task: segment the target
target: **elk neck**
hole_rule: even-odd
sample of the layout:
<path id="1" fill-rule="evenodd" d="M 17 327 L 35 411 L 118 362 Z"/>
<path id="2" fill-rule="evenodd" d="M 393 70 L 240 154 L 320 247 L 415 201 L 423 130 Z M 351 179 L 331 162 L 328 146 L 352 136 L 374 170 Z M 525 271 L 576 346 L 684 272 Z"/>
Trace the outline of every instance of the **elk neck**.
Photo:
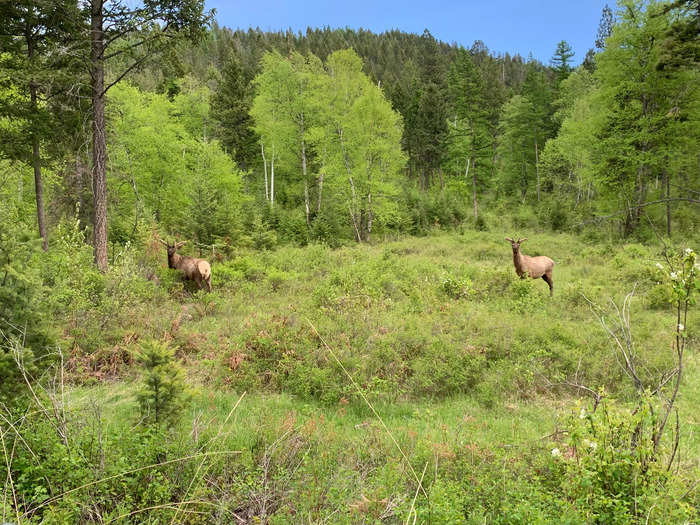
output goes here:
<path id="1" fill-rule="evenodd" d="M 179 254 L 175 253 L 173 255 L 169 255 L 168 258 L 168 265 L 170 269 L 178 269 L 181 260 L 181 256 Z"/>
<path id="2" fill-rule="evenodd" d="M 522 255 L 518 249 L 517 251 L 513 251 L 513 259 L 515 267 L 519 269 L 522 269 L 523 264 L 523 259 Z"/>

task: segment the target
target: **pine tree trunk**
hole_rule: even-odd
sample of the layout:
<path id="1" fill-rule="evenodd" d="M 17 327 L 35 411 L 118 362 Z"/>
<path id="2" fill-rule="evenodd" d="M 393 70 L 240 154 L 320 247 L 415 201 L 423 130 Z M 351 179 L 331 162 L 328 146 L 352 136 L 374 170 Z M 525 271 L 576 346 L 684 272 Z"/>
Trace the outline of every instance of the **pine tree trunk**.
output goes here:
<path id="1" fill-rule="evenodd" d="M 671 237 L 671 204 L 669 200 L 670 198 L 670 174 L 668 170 L 664 170 L 665 185 L 666 195 L 666 224 L 667 236 Z"/>
<path id="2" fill-rule="evenodd" d="M 92 4 L 91 23 L 91 74 L 92 86 L 93 134 L 92 140 L 93 172 L 94 228 L 94 253 L 96 265 L 100 271 L 105 272 L 108 268 L 107 221 L 106 149 L 105 122 L 104 111 L 105 107 L 104 88 L 104 66 L 103 62 L 104 48 L 102 0 L 94 0 Z"/>
<path id="3" fill-rule="evenodd" d="M 472 169 L 473 173 L 472 175 L 473 197 L 473 203 L 474 215 L 476 221 L 478 218 L 477 189 L 476 169 L 476 160 L 475 158 L 472 164 Z"/>
<path id="4" fill-rule="evenodd" d="M 535 140 L 535 150 L 536 164 L 537 196 L 537 200 L 539 203 L 540 199 L 540 181 L 539 166 L 538 145 L 537 140 Z"/>
<path id="5" fill-rule="evenodd" d="M 41 163 L 39 138 L 35 130 L 32 134 L 32 162 L 34 174 L 36 203 L 39 235 L 42 239 L 42 247 L 44 251 L 48 251 L 48 242 L 45 217 L 45 212 L 43 200 L 43 186 L 41 170 Z M 30 95 L 33 113 L 36 114 L 37 110 L 37 89 L 34 83 L 30 81 Z"/>
<path id="6" fill-rule="evenodd" d="M 32 123 L 32 164 L 34 173 L 35 185 L 35 193 L 37 208 L 37 215 L 39 235 L 42 239 L 42 247 L 44 251 L 48 251 L 48 245 L 43 198 L 43 187 L 41 171 L 41 163 L 39 137 L 36 130 L 37 122 Z M 38 112 L 37 93 L 37 85 L 30 79 L 29 86 L 32 115 L 36 118 Z M 27 55 L 31 64 L 34 54 L 34 46 L 35 42 L 31 27 L 27 26 L 26 29 Z"/>

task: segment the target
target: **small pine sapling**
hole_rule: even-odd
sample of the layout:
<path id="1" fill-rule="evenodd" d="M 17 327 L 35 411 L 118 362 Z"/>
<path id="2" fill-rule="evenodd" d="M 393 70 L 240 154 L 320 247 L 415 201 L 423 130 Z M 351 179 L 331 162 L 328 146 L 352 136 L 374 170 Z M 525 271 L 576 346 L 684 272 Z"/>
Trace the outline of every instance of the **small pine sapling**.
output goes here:
<path id="1" fill-rule="evenodd" d="M 186 400 L 186 390 L 182 368 L 174 361 L 174 350 L 165 343 L 157 341 L 148 341 L 142 347 L 138 359 L 143 372 L 143 378 L 142 385 L 137 395 L 143 421 L 157 425 L 164 423 L 171 424 L 175 422 L 179 416 Z"/>

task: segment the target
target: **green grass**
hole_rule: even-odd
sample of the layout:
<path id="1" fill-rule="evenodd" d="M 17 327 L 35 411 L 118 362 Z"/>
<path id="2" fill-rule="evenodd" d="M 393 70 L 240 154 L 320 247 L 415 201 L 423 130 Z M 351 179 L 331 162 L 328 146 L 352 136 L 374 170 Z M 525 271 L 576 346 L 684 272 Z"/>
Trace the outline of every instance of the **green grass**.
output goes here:
<path id="1" fill-rule="evenodd" d="M 568 380 L 603 389 L 623 407 L 629 406 L 634 392 L 612 353 L 612 342 L 590 308 L 589 300 L 611 311 L 609 299 L 619 302 L 634 288 L 631 322 L 643 378 L 649 380 L 672 365 L 673 309 L 662 301 L 659 248 L 633 244 L 593 243 L 571 235 L 522 232 L 524 253 L 554 258 L 555 296 L 550 299 L 545 281 L 519 281 L 512 266 L 510 245 L 495 233 L 470 231 L 330 250 L 325 246 L 283 247 L 271 252 L 244 252 L 213 264 L 214 293 L 188 292 L 170 271 L 159 266 L 160 287 L 151 286 L 112 308 L 67 312 L 62 344 L 68 349 L 69 409 L 74 449 L 54 461 L 74 461 L 82 479 L 58 479 L 50 494 L 137 467 L 197 454 L 217 453 L 167 465 L 99 484 L 56 501 L 43 516 L 47 523 L 94 522 L 97 515 L 117 517 L 148 507 L 165 506 L 127 518 L 135 522 L 232 523 L 235 517 L 272 523 L 403 523 L 415 509 L 416 523 L 559 523 L 586 523 L 592 519 L 561 485 L 573 482 L 549 453 L 555 445 L 566 451 L 568 419 L 591 402 L 560 382 Z M 186 370 L 191 397 L 176 427 L 152 432 L 139 423 L 135 394 L 140 375 L 131 363 L 142 342 L 151 338 L 168 341 Z M 688 357 L 679 405 L 682 436 L 678 477 L 681 486 L 699 472 L 698 401 L 697 308 L 689 313 Z M 49 461 L 24 490 L 34 490 L 62 470 Z M 381 423 L 318 336 L 312 324 L 382 418 Z M 50 427 L 37 423 L 32 447 L 54 435 Z M 146 264 L 162 265 L 163 255 L 155 251 Z M 197 501 L 174 511 L 174 501 Z M 660 499 L 653 515 L 666 508 Z M 95 436 L 106 436 L 98 447 Z"/>

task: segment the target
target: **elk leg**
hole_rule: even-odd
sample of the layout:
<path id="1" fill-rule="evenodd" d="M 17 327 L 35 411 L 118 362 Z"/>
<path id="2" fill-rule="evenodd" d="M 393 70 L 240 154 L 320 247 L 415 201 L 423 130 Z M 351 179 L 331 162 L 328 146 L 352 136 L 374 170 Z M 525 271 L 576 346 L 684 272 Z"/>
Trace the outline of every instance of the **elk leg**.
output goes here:
<path id="1" fill-rule="evenodd" d="M 551 273 L 545 273 L 542 277 L 549 286 L 550 290 L 550 297 L 553 296 L 553 281 Z"/>

